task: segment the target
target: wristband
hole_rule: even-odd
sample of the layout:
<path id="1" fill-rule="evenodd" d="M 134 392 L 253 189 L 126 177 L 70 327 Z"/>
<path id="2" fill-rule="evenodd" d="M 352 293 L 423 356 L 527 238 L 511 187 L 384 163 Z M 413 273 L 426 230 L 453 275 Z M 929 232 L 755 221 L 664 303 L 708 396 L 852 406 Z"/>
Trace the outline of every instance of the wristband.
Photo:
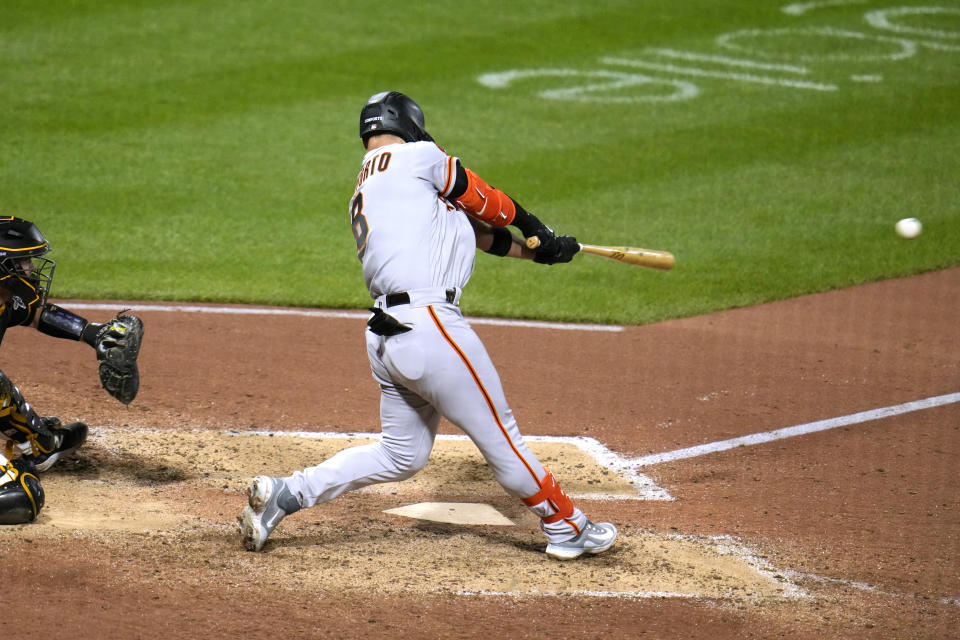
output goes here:
<path id="1" fill-rule="evenodd" d="M 38 322 L 37 328 L 40 332 L 55 337 L 76 340 L 80 340 L 89 324 L 87 320 L 53 304 L 47 303 L 42 308 Z"/>
<path id="2" fill-rule="evenodd" d="M 513 243 L 513 235 L 509 230 L 503 227 L 492 227 L 493 240 L 491 246 L 484 252 L 500 257 L 504 257 L 508 254 Z"/>

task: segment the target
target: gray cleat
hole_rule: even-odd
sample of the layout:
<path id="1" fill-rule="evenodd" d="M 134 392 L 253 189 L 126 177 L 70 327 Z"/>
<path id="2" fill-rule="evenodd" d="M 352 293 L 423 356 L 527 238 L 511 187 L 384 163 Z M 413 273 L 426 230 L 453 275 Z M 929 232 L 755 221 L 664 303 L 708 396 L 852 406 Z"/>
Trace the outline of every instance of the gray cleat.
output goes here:
<path id="1" fill-rule="evenodd" d="M 574 559 L 585 553 L 596 554 L 603 552 L 610 548 L 616 539 L 618 533 L 617 529 L 613 524 L 604 522 L 600 523 L 595 523 L 588 521 L 585 527 L 576 537 L 561 543 L 549 543 L 546 548 L 546 553 L 555 558 L 563 560 Z"/>
<path id="2" fill-rule="evenodd" d="M 266 476 L 257 476 L 251 482 L 248 488 L 248 505 L 243 510 L 239 518 L 243 547 L 250 551 L 261 551 L 269 535 L 284 517 L 299 510 L 301 506 L 295 496 L 291 493 L 282 479 Z"/>

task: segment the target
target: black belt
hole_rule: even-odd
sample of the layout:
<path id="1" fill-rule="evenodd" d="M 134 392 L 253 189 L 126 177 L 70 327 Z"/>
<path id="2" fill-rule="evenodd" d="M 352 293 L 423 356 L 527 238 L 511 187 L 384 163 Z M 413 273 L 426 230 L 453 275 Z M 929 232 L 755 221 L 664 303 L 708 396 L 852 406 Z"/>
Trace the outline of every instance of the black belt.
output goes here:
<path id="1" fill-rule="evenodd" d="M 410 303 L 410 296 L 408 292 L 403 291 L 385 295 L 385 305 L 387 308 Z M 456 289 L 452 288 L 446 290 L 446 301 L 449 303 L 453 303 L 456 298 Z"/>

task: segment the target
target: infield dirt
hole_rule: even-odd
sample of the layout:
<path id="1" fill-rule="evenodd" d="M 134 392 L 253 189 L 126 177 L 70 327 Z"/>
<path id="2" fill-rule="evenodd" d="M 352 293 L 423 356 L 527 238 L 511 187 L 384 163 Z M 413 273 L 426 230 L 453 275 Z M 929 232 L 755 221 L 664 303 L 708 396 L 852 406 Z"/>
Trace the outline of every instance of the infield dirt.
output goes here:
<path id="1" fill-rule="evenodd" d="M 946 638 L 960 628 L 958 477 L 960 410 L 952 404 L 765 444 L 643 468 L 675 500 L 637 500 L 622 479 L 561 446 L 541 453 L 570 494 L 612 494 L 614 498 L 577 500 L 592 518 L 617 522 L 623 534 L 609 553 L 564 564 L 546 558 L 535 520 L 503 493 L 467 442 L 440 440 L 425 472 L 410 481 L 346 495 L 286 519 L 260 555 L 240 550 L 235 522 L 250 475 L 286 474 L 359 440 L 312 438 L 316 432 L 377 432 L 377 389 L 367 369 L 360 319 L 141 312 L 147 328 L 141 359 L 142 395 L 127 409 L 99 390 L 90 349 L 23 330 L 9 331 L 3 344 L 3 368 L 41 413 L 92 424 L 89 444 L 42 477 L 48 502 L 37 524 L 0 529 L 8 621 L 19 637 L 176 638 L 219 637 L 350 638 L 392 637 L 457 638 L 501 637 Z M 606 333 L 477 326 L 498 368 L 522 430 L 526 435 L 589 436 L 626 459 L 960 391 L 959 268 L 755 307 Z M 492 505 L 514 523 L 510 527 L 434 523 L 383 513 L 387 509 L 423 501 L 480 502 Z M 515 358 L 521 352 L 539 354 L 533 361 Z"/>

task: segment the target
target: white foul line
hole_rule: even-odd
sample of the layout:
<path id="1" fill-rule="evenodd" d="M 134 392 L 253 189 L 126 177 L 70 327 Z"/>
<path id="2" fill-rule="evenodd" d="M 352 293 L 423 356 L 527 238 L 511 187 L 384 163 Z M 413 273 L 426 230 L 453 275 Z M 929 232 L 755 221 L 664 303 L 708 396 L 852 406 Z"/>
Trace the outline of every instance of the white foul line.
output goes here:
<path id="1" fill-rule="evenodd" d="M 97 303 L 66 301 L 57 301 L 62 305 L 73 309 L 104 310 L 116 311 L 124 309 L 165 312 L 221 314 L 228 315 L 274 315 L 326 318 L 366 319 L 371 315 L 365 311 L 343 311 L 308 309 L 240 306 L 234 307 L 189 305 L 183 304 L 149 304 L 133 302 Z M 625 327 L 617 325 L 565 323 L 488 318 L 468 318 L 470 324 L 565 330 L 603 332 L 623 332 Z"/>
<path id="2" fill-rule="evenodd" d="M 627 460 L 626 464 L 636 467 L 642 467 L 719 452 L 743 446 L 760 444 L 782 439 L 879 419 L 939 406 L 960 402 L 960 393 L 952 393 L 906 403 L 784 428 L 696 446 Z"/>

